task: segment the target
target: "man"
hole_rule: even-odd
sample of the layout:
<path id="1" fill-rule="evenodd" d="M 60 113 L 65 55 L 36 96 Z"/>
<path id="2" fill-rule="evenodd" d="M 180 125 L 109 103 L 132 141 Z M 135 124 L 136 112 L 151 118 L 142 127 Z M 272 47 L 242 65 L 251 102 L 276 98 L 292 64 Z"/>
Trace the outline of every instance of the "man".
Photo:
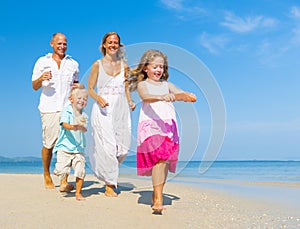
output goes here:
<path id="1" fill-rule="evenodd" d="M 52 151 L 59 134 L 59 125 L 60 115 L 63 108 L 68 102 L 68 98 L 72 87 L 79 87 L 78 80 L 79 70 L 77 62 L 68 55 L 65 54 L 67 47 L 67 40 L 65 35 L 61 33 L 55 33 L 50 41 L 50 45 L 53 49 L 53 52 L 39 58 L 35 64 L 32 77 L 32 86 L 34 90 L 42 89 L 38 108 L 40 112 L 42 123 L 43 142 L 42 153 L 42 160 L 44 171 L 44 183 L 46 188 L 50 189 L 54 189 L 54 184 L 50 175 L 50 169 L 49 169 L 52 157 Z M 69 191 L 73 189 L 73 185 L 67 183 L 67 177 L 61 181 L 60 191 Z"/>

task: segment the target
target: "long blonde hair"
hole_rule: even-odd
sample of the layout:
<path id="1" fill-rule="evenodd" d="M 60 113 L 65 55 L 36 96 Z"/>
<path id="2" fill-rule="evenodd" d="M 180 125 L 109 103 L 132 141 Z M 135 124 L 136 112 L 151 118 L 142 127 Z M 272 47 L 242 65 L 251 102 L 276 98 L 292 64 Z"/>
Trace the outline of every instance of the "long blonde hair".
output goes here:
<path id="1" fill-rule="evenodd" d="M 168 69 L 168 62 L 167 57 L 165 54 L 158 50 L 154 50 L 150 49 L 152 50 L 148 50 L 143 54 L 137 67 L 130 71 L 129 80 L 128 78 L 129 83 L 129 87 L 130 91 L 133 91 L 137 89 L 137 85 L 139 82 L 144 80 L 148 78 L 147 74 L 144 70 L 144 66 L 145 67 L 150 63 L 157 57 L 159 57 L 163 58 L 164 62 L 163 70 L 164 68 L 163 74 L 161 78 L 162 82 L 167 80 L 169 76 Z"/>

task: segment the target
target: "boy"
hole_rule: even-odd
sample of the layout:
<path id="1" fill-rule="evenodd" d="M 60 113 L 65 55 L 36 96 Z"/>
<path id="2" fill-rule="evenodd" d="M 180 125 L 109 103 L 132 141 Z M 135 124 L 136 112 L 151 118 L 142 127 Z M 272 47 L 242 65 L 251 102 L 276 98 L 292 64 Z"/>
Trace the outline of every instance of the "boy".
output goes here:
<path id="1" fill-rule="evenodd" d="M 81 190 L 83 185 L 85 174 L 85 158 L 83 154 L 86 143 L 84 134 L 87 130 L 87 116 L 83 109 L 87 105 L 88 93 L 85 89 L 76 88 L 71 91 L 70 100 L 70 104 L 66 106 L 62 112 L 60 123 L 60 133 L 57 141 L 53 151 L 57 153 L 57 161 L 55 167 L 54 174 L 58 176 L 60 180 L 60 191 L 66 191 L 64 185 L 63 181 L 65 177 L 69 175 L 71 167 L 74 169 L 74 175 L 76 178 L 76 200 L 80 201 L 85 199 L 81 194 Z"/>

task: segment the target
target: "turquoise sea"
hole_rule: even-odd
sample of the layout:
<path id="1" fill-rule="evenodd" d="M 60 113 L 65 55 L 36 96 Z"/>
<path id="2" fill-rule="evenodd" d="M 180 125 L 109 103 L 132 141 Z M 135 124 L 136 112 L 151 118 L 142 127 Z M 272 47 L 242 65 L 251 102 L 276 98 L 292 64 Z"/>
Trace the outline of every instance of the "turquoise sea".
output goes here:
<path id="1" fill-rule="evenodd" d="M 202 173 L 199 171 L 201 163 L 200 161 L 190 161 L 188 162 L 184 161 L 178 162 L 177 169 L 174 179 L 183 177 L 190 178 L 196 178 L 204 180 L 207 179 L 223 181 L 221 180 L 265 182 L 300 182 L 300 161 L 258 161 L 217 161 L 213 162 L 206 172 Z M 43 172 L 41 159 L 37 158 L 18 158 L 10 159 L 6 158 L 5 160 L 0 158 L 0 173 L 15 173 L 38 174 Z M 119 174 L 131 176 L 136 174 L 136 161 L 125 161 L 121 165 Z M 55 157 L 50 165 L 53 172 L 55 161 Z M 87 164 L 87 173 L 92 174 L 89 164 Z"/>
<path id="2" fill-rule="evenodd" d="M 178 162 L 177 169 L 177 173 L 169 175 L 168 182 L 177 182 L 225 191 L 235 195 L 249 196 L 279 203 L 295 207 L 300 209 L 300 161 L 216 161 L 212 163 L 206 162 L 206 164 L 199 161 L 182 162 Z M 43 174 L 41 159 L 35 158 L 13 158 L 15 159 L 0 158 L 0 173 L 33 174 Z M 125 160 L 120 167 L 120 177 L 136 177 L 136 162 L 132 160 Z M 200 172 L 200 166 L 204 166 L 209 166 L 205 172 Z M 87 162 L 86 170 L 88 174 L 93 174 Z M 53 171 L 55 162 L 55 157 L 51 164 L 51 171 Z"/>

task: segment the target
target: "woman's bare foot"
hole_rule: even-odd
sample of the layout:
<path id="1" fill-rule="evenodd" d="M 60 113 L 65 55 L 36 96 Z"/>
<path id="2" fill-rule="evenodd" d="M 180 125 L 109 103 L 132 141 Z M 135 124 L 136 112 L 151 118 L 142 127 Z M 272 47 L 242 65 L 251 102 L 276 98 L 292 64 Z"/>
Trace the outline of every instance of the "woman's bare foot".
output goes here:
<path id="1" fill-rule="evenodd" d="M 77 201 L 81 201 L 86 200 L 81 194 L 76 194 L 76 199 Z"/>
<path id="2" fill-rule="evenodd" d="M 106 189 L 105 194 L 107 197 L 117 197 L 118 195 L 117 194 L 113 189 L 114 186 L 112 185 L 106 185 Z"/>
<path id="3" fill-rule="evenodd" d="M 175 100 L 179 101 L 190 102 L 195 102 L 197 98 L 196 97 L 194 94 L 188 92 L 185 92 L 181 93 L 175 94 Z"/>
<path id="4" fill-rule="evenodd" d="M 71 184 L 61 184 L 60 187 L 59 191 L 62 192 L 69 192 L 73 190 L 74 188 L 75 187 Z"/>
<path id="5" fill-rule="evenodd" d="M 52 180 L 51 176 L 44 175 L 44 184 L 46 189 L 54 189 L 55 187 L 55 186 Z"/>

